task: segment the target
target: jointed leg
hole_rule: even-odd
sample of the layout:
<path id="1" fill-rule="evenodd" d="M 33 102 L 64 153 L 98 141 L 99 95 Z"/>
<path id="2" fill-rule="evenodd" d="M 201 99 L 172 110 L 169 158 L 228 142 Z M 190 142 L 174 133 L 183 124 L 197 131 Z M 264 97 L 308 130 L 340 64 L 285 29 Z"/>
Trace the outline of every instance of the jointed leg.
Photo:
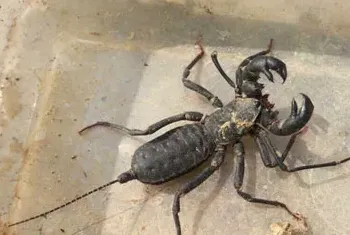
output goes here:
<path id="1" fill-rule="evenodd" d="M 225 153 L 225 148 L 221 146 L 219 146 L 215 155 L 211 162 L 211 165 L 205 169 L 198 175 L 189 182 L 185 184 L 182 188 L 176 192 L 174 199 L 173 207 L 172 211 L 176 229 L 177 231 L 177 235 L 181 235 L 181 227 L 178 213 L 180 212 L 180 198 L 188 193 L 197 187 L 212 175 L 221 165 L 224 159 Z"/>
<path id="2" fill-rule="evenodd" d="M 284 162 L 286 158 L 288 155 L 288 154 L 295 142 L 296 138 L 300 133 L 299 133 L 292 135 L 289 140 L 285 149 L 280 158 L 282 163 L 283 162 Z"/>
<path id="3" fill-rule="evenodd" d="M 284 164 L 283 160 L 284 161 L 295 140 L 296 136 L 292 137 L 289 142 L 286 149 L 280 158 L 276 152 L 276 151 L 267 135 L 267 133 L 261 132 L 260 133 L 261 139 L 263 139 L 265 147 L 266 145 L 267 147 L 270 155 L 274 157 L 278 165 L 281 169 L 282 170 L 288 172 L 294 172 L 309 169 L 320 168 L 334 166 L 344 163 L 350 160 L 350 157 L 343 159 L 339 161 L 334 161 L 325 163 L 317 164 L 306 165 L 292 168 L 290 168 Z"/>
<path id="4" fill-rule="evenodd" d="M 203 87 L 187 79 L 190 74 L 190 71 L 197 62 L 202 58 L 204 54 L 204 50 L 200 44 L 197 45 L 200 47 L 200 52 L 188 66 L 184 70 L 182 79 L 183 83 L 187 88 L 192 90 L 200 94 L 205 97 L 211 102 L 213 106 L 219 108 L 223 107 L 223 104 L 221 100 L 216 96 L 215 96 L 209 91 Z"/>
<path id="5" fill-rule="evenodd" d="M 350 157 L 343 159 L 339 161 L 334 161 L 321 164 L 313 164 L 302 166 L 297 167 L 289 169 L 284 163 L 280 164 L 282 165 L 281 169 L 288 172 L 294 172 L 309 169 L 321 168 L 326 167 L 335 166 L 346 162 L 350 160 Z"/>
<path id="6" fill-rule="evenodd" d="M 266 167 L 274 167 L 278 165 L 277 161 L 276 160 L 276 155 L 281 160 L 279 161 L 284 162 L 288 154 L 295 142 L 297 136 L 303 132 L 299 132 L 291 136 L 285 149 L 280 158 L 277 154 L 274 147 L 271 143 L 268 138 L 268 134 L 263 130 L 259 130 L 254 137 L 254 139 L 257 145 L 263 162 Z"/>
<path id="7" fill-rule="evenodd" d="M 253 203 L 258 203 L 263 204 L 270 205 L 283 208 L 284 209 L 295 218 L 299 219 L 299 216 L 291 211 L 285 204 L 278 201 L 267 200 L 265 199 L 256 198 L 249 194 L 240 190 L 243 184 L 244 174 L 245 163 L 244 162 L 244 154 L 245 156 L 244 148 L 243 144 L 240 142 L 234 146 L 234 152 L 235 156 L 237 159 L 235 167 L 234 177 L 234 185 L 236 189 L 238 194 L 247 201 Z"/>
<path id="8" fill-rule="evenodd" d="M 97 122 L 84 128 L 77 133 L 81 134 L 88 129 L 98 126 L 110 127 L 124 132 L 128 134 L 133 136 L 142 135 L 147 135 L 152 134 L 165 126 L 178 121 L 185 121 L 183 120 L 192 121 L 201 121 L 204 116 L 202 113 L 196 112 L 185 112 L 180 114 L 166 118 L 155 123 L 150 126 L 144 130 L 133 129 L 129 129 L 121 125 L 111 123 L 107 122 Z"/>
<path id="9" fill-rule="evenodd" d="M 301 134 L 305 133 L 307 131 L 308 127 L 306 126 L 303 128 L 298 132 L 292 135 L 289 140 L 285 149 L 280 158 L 282 162 L 284 162 L 286 158 L 287 157 L 289 152 L 293 146 L 298 135 L 299 136 Z"/>
<path id="10" fill-rule="evenodd" d="M 264 165 L 267 167 L 272 167 L 270 168 L 277 166 L 277 163 L 274 156 L 271 155 L 267 145 L 264 142 L 264 138 L 260 138 L 262 137 L 258 135 L 254 135 L 256 136 L 253 136 L 259 150 L 260 155 Z"/>

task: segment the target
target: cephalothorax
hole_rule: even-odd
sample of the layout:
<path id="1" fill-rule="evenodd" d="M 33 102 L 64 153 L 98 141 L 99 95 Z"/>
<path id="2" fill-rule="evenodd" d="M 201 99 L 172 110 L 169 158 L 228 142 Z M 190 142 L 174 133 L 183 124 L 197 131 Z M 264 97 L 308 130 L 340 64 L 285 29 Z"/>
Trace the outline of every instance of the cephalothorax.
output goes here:
<path id="1" fill-rule="evenodd" d="M 243 183 L 245 164 L 245 152 L 241 138 L 245 135 L 249 135 L 254 138 L 265 166 L 270 167 L 279 167 L 284 171 L 291 172 L 308 169 L 332 166 L 348 161 L 350 158 L 321 164 L 309 165 L 291 168 L 285 165 L 284 161 L 297 136 L 311 118 L 314 107 L 309 97 L 302 93 L 303 102 L 300 109 L 294 99 L 291 104 L 291 113 L 287 119 L 277 120 L 278 112 L 272 110 L 274 105 L 269 102 L 267 94 L 261 94 L 264 87 L 258 80 L 261 72 L 273 83 L 273 74 L 268 70 L 275 70 L 282 78 L 284 82 L 287 77 L 286 65 L 280 60 L 274 57 L 266 56 L 271 50 L 272 40 L 267 50 L 260 52 L 245 59 L 239 66 L 236 72 L 236 83 L 229 78 L 220 65 L 217 58 L 217 52 L 213 52 L 211 56 L 214 64 L 222 76 L 235 90 L 235 98 L 224 106 L 219 98 L 203 87 L 187 79 L 190 74 L 190 69 L 205 55 L 201 46 L 201 51 L 189 65 L 184 70 L 182 81 L 186 87 L 206 97 L 218 109 L 208 116 L 198 112 L 187 112 L 166 118 L 150 126 L 146 130 L 129 129 L 120 125 L 104 122 L 98 122 L 82 129 L 79 133 L 96 126 L 105 126 L 118 129 L 131 135 L 148 135 L 153 133 L 165 126 L 175 122 L 185 120 L 195 122 L 175 128 L 144 144 L 137 149 L 132 157 L 131 168 L 117 177 L 117 179 L 78 197 L 58 207 L 34 217 L 8 225 L 13 226 L 51 213 L 93 193 L 117 182 L 124 183 L 135 179 L 146 184 L 161 184 L 187 173 L 200 165 L 213 156 L 209 165 L 195 177 L 181 187 L 175 194 L 172 211 L 177 235 L 181 235 L 181 229 L 179 217 L 180 205 L 180 198 L 197 187 L 212 175 L 223 163 L 227 148 L 233 146 L 236 162 L 234 174 L 234 186 L 238 194 L 249 202 L 266 204 L 284 208 L 289 213 L 296 218 L 299 218 L 297 214 L 292 212 L 284 203 L 254 197 L 240 189 Z M 285 136 L 291 135 L 290 141 L 280 157 L 268 137 L 269 132 L 276 135 Z"/>

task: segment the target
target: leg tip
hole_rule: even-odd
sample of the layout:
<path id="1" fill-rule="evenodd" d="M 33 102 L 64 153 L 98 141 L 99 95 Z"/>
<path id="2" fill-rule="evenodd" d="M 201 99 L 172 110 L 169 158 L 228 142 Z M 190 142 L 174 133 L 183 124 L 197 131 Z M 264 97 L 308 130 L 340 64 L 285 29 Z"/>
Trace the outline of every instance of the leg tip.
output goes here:
<path id="1" fill-rule="evenodd" d="M 85 128 L 82 129 L 78 131 L 78 135 L 80 135 L 81 137 L 82 133 L 87 129 Z"/>

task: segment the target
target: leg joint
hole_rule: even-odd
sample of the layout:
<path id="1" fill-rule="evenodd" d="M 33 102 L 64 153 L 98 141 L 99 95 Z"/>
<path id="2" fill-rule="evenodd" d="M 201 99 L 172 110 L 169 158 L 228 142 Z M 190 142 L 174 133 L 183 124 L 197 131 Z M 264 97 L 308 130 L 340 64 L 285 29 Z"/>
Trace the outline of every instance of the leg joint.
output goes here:
<path id="1" fill-rule="evenodd" d="M 186 80 L 187 80 L 187 78 L 190 74 L 190 70 L 187 68 L 185 68 L 183 74 L 183 79 L 182 77 L 183 81 Z"/>

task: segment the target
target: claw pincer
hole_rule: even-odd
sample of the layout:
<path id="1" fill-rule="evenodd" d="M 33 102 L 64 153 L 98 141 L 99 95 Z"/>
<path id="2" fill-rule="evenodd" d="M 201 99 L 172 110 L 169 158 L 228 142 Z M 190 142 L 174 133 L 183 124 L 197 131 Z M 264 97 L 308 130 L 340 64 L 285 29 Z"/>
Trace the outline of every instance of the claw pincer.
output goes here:
<path id="1" fill-rule="evenodd" d="M 269 81 L 274 82 L 273 76 L 270 70 L 274 70 L 275 71 L 280 75 L 283 80 L 283 84 L 284 83 L 287 77 L 287 69 L 285 63 L 278 59 L 274 57 L 270 56 L 259 56 L 250 61 L 250 62 L 243 71 L 243 72 L 242 76 L 243 80 L 248 80 L 252 78 L 255 78 L 255 80 L 259 78 L 259 74 L 262 73 L 267 77 Z"/>
<path id="2" fill-rule="evenodd" d="M 290 116 L 286 119 L 278 120 L 272 123 L 268 128 L 269 129 L 271 133 L 276 134 L 274 135 L 285 136 L 290 135 L 300 131 L 307 123 L 310 119 L 313 113 L 314 107 L 314 106 L 310 98 L 306 95 L 302 93 L 300 94 L 303 98 L 303 102 L 300 108 L 298 110 L 298 106 L 295 100 L 293 98 L 291 105 L 291 111 Z"/>
<path id="3" fill-rule="evenodd" d="M 259 99 L 268 111 L 266 112 L 272 112 L 273 105 L 267 100 L 268 94 L 262 95 L 262 90 L 265 86 L 258 82 L 261 72 L 265 75 L 269 81 L 274 82 L 274 77 L 270 70 L 272 70 L 279 74 L 284 83 L 287 77 L 287 71 L 286 64 L 282 61 L 272 56 L 261 55 L 249 58 L 241 63 L 237 72 L 237 81 L 238 87 L 241 93 L 248 97 L 253 97 Z M 270 124 L 267 126 L 271 133 L 281 136 L 285 136 L 293 134 L 301 130 L 311 118 L 314 108 L 312 101 L 307 95 L 301 94 L 303 102 L 300 108 L 298 110 L 298 105 L 294 99 L 292 100 L 290 116 L 286 119 L 276 120 L 269 115 L 262 118 L 264 119 L 270 119 Z"/>
<path id="4" fill-rule="evenodd" d="M 264 85 L 258 82 L 261 72 L 267 77 L 269 81 L 274 82 L 274 77 L 270 70 L 274 71 L 280 75 L 284 83 L 287 77 L 287 71 L 286 64 L 280 60 L 274 57 L 270 56 L 260 55 L 250 60 L 248 59 L 242 62 L 236 74 L 237 84 L 239 90 L 241 94 L 244 94 L 249 97 L 261 97 L 262 95 L 261 91 L 264 87 Z"/>

